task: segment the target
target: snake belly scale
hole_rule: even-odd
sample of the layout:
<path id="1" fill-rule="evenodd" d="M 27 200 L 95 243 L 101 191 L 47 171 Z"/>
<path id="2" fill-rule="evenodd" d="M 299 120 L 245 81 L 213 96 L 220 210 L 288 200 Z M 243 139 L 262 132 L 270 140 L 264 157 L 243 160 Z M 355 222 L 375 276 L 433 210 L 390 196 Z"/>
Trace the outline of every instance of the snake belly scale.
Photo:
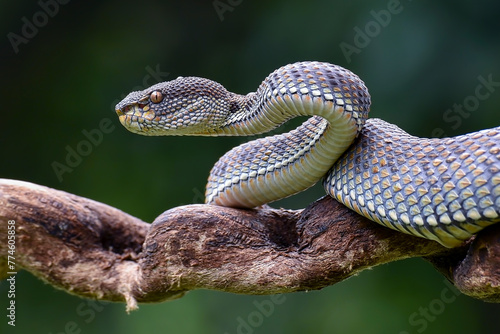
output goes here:
<path id="1" fill-rule="evenodd" d="M 451 138 L 430 139 L 411 136 L 396 126 L 379 119 L 368 119 L 371 100 L 366 86 L 357 75 L 337 65 L 310 61 L 286 65 L 271 73 L 261 84 L 256 92 L 241 95 L 229 92 L 221 85 L 211 80 L 194 77 L 180 77 L 174 80 L 157 84 L 142 91 L 132 92 L 115 107 L 122 124 L 132 132 L 143 135 L 178 135 L 223 136 L 253 135 L 270 131 L 293 117 L 312 116 L 292 131 L 251 141 L 229 150 L 212 168 L 206 190 L 206 203 L 234 207 L 251 208 L 286 197 L 306 189 L 323 178 L 323 185 L 328 194 L 356 212 L 380 224 L 402 232 L 437 241 L 447 247 L 456 247 L 485 227 L 500 220 L 500 127 L 490 129 Z"/>

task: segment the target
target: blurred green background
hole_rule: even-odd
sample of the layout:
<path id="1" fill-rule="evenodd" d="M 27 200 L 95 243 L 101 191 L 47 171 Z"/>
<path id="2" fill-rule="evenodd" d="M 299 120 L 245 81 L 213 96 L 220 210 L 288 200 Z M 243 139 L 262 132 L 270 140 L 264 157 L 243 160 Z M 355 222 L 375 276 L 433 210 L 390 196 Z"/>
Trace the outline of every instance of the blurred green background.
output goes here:
<path id="1" fill-rule="evenodd" d="M 166 209 L 183 204 L 202 202 L 205 183 L 210 168 L 222 154 L 247 138 L 142 137 L 128 132 L 118 123 L 113 107 L 129 91 L 181 76 L 195 75 L 216 80 L 238 94 L 254 91 L 265 76 L 282 65 L 301 60 L 320 60 L 342 65 L 360 75 L 370 89 L 373 102 L 371 116 L 383 118 L 418 136 L 450 136 L 499 125 L 500 86 L 481 87 L 481 99 L 475 91 L 482 79 L 500 83 L 500 2 L 491 0 L 419 1 L 404 0 L 346 1 L 243 1 L 239 0 L 177 1 L 18 1 L 4 1 L 0 2 L 1 60 L 0 177 L 25 180 L 95 199 L 121 209 L 146 221 L 151 221 Z M 271 301 L 269 296 L 244 296 L 212 291 L 193 291 L 180 300 L 156 305 L 141 305 L 139 310 L 127 315 L 123 304 L 102 304 L 78 298 L 56 290 L 23 271 L 17 277 L 17 325 L 14 329 L 6 325 L 6 283 L 0 283 L 0 333 L 314 333 L 499 333 L 500 306 L 481 302 L 455 293 L 429 264 L 418 258 L 380 266 L 322 291 L 283 295 L 271 311 L 262 313 L 255 304 Z M 275 205 L 289 208 L 301 208 L 324 194 L 320 185 Z M 102 123 L 110 122 L 91 146 L 85 145 L 86 133 L 96 133 Z M 80 150 L 82 158 L 66 162 L 68 150 Z"/>

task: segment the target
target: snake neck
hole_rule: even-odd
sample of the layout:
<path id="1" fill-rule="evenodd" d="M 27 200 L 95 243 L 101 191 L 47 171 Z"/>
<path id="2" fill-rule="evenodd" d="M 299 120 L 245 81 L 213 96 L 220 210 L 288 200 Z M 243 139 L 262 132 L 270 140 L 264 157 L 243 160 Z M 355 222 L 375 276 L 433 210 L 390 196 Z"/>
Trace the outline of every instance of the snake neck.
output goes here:
<path id="1" fill-rule="evenodd" d="M 339 115 L 343 115 L 346 121 L 354 121 L 357 125 L 357 131 L 360 131 L 365 119 L 364 115 L 358 118 L 352 114 L 353 110 L 352 106 L 347 107 L 348 111 L 344 113 L 343 107 L 332 103 L 325 105 L 325 100 L 311 98 L 307 95 L 301 96 L 298 94 L 289 96 L 279 92 L 274 89 L 264 80 L 257 91 L 243 95 L 228 92 L 229 108 L 228 116 L 212 134 L 218 136 L 224 135 L 229 136 L 245 136 L 261 134 L 274 130 L 289 120 L 296 117 L 303 116 L 321 116 L 334 128 L 342 129 L 346 123 L 339 120 Z M 334 110 L 336 106 L 339 110 Z"/>
<path id="2" fill-rule="evenodd" d="M 296 115 L 288 115 L 284 113 L 274 114 L 263 111 L 261 107 L 263 101 L 258 101 L 263 89 L 262 84 L 257 93 L 250 93 L 246 95 L 242 95 L 229 92 L 227 98 L 229 102 L 229 110 L 225 119 L 215 130 L 213 135 L 218 136 L 248 136 L 260 134 L 268 132 L 278 127 Z"/>
<path id="3" fill-rule="evenodd" d="M 338 66 L 320 63 L 297 63 L 279 69 L 266 78 L 257 91 L 244 96 L 233 94 L 230 98 L 232 107 L 228 116 L 219 130 L 223 135 L 243 135 L 263 133 L 272 130 L 291 118 L 299 116 L 313 116 L 296 129 L 286 133 L 255 140 L 237 147 L 227 153 L 216 163 L 211 172 L 206 193 L 206 202 L 220 205 L 236 207 L 254 207 L 283 198 L 304 190 L 317 183 L 353 141 L 367 117 L 370 99 L 362 81 L 352 73 Z"/>

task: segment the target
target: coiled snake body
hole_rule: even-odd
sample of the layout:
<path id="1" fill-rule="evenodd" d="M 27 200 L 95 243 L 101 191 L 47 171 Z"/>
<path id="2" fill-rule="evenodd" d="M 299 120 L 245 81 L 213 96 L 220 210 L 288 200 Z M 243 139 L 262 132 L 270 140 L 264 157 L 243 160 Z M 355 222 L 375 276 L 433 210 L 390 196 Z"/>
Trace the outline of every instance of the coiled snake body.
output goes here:
<path id="1" fill-rule="evenodd" d="M 256 92 L 244 96 L 228 92 L 222 85 L 206 79 L 187 77 L 157 84 L 143 91 L 133 92 L 117 105 L 116 111 L 122 124 L 132 132 L 144 135 L 198 135 L 203 136 L 250 135 L 267 132 L 296 116 L 313 116 L 293 131 L 248 142 L 229 151 L 214 166 L 209 177 L 206 192 L 206 203 L 226 206 L 250 208 L 291 195 L 306 189 L 324 177 L 323 183 L 327 193 L 356 212 L 378 223 L 405 233 L 434 240 L 448 247 L 457 246 L 485 227 L 500 220 L 500 127 L 494 128 L 452 138 L 428 139 L 411 136 L 396 126 L 379 119 L 367 119 L 371 101 L 367 88 L 355 74 L 339 66 L 318 62 L 300 62 L 281 67 L 269 75 L 261 84 Z"/>

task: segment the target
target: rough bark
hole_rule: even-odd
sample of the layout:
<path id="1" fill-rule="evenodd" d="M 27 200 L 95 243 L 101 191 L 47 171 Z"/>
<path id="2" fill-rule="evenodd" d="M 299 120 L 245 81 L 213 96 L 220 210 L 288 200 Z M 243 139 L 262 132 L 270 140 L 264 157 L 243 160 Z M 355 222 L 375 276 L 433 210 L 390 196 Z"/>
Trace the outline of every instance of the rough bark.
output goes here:
<path id="1" fill-rule="evenodd" d="M 16 232 L 14 260 L 15 264 L 56 287 L 79 296 L 111 301 L 126 302 L 129 310 L 137 307 L 137 303 L 159 302 L 181 297 L 186 291 L 198 289 L 212 289 L 244 294 L 267 294 L 318 289 L 337 283 L 368 268 L 384 263 L 412 257 L 425 257 L 464 294 L 490 302 L 500 302 L 500 224 L 490 226 L 460 248 L 446 249 L 437 243 L 403 234 L 378 225 L 360 216 L 328 197 L 324 197 L 302 210 L 273 209 L 269 207 L 252 210 L 244 210 L 205 205 L 190 205 L 173 208 L 163 213 L 150 225 L 117 209 L 95 201 L 35 184 L 0 178 L 0 274 L 4 279 L 13 268 L 8 268 L 8 226 L 15 225 Z"/>

